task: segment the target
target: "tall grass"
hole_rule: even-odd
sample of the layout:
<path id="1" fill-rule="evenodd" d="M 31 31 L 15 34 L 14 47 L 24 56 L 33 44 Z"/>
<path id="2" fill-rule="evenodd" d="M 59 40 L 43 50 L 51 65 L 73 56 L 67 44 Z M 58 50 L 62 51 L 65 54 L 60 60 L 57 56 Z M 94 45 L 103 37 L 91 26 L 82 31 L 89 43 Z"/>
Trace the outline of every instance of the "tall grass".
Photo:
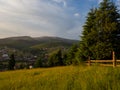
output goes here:
<path id="1" fill-rule="evenodd" d="M 66 67 L 59 67 L 43 69 L 39 69 L 23 70 L 14 71 L 0 72 L 0 90 L 120 90 L 120 68 L 104 67 L 97 67 L 93 66 L 89 67 L 85 66 L 68 66 Z"/>

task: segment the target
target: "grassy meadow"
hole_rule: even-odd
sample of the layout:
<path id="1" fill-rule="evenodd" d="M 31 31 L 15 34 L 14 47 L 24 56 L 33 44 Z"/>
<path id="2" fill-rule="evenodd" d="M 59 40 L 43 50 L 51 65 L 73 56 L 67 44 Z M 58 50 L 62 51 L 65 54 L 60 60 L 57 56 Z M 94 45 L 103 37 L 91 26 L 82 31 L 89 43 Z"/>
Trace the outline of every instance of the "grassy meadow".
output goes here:
<path id="1" fill-rule="evenodd" d="M 0 72 L 0 90 L 120 90 L 120 68 L 104 67 L 90 66 L 65 66 L 67 67 L 62 67 L 46 68 L 38 69 L 24 70 L 8 71 L 4 72 Z"/>

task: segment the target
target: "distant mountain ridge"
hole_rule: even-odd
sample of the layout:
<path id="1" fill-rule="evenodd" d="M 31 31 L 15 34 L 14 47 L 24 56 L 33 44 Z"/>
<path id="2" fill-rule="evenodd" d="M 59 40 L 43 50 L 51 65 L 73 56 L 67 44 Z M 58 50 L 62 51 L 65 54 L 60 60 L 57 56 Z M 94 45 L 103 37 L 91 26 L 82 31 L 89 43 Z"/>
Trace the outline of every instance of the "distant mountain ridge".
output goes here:
<path id="1" fill-rule="evenodd" d="M 5 39 L 8 40 L 6 39 L 17 40 L 27 40 L 34 39 L 32 37 L 28 36 L 21 36 L 17 37 L 13 37 L 3 38 L 5 41 Z"/>
<path id="2" fill-rule="evenodd" d="M 22 49 L 27 48 L 32 48 L 30 47 L 34 48 L 38 47 L 42 48 L 43 46 L 43 48 L 47 47 L 51 47 L 52 45 L 52 47 L 57 46 L 68 46 L 68 47 L 75 43 L 78 43 L 78 40 L 74 40 L 68 39 L 57 37 L 47 37 L 49 36 L 41 37 L 36 37 L 24 36 L 21 36 L 17 37 L 10 37 L 2 39 L 0 39 L 0 47 L 6 46 L 12 48 Z"/>

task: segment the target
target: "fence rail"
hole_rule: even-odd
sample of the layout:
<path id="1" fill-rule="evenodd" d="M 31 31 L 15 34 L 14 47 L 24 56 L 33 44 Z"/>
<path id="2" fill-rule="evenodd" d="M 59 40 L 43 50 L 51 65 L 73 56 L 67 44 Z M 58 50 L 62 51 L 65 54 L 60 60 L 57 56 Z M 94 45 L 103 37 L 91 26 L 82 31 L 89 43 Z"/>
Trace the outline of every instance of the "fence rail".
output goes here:
<path id="1" fill-rule="evenodd" d="M 85 62 L 88 63 L 89 66 L 93 64 L 94 63 L 98 63 L 102 66 L 114 66 L 112 67 L 120 66 L 120 64 L 117 63 L 120 63 L 120 60 L 116 60 L 115 56 L 115 52 L 113 52 L 112 55 L 112 60 L 90 60 L 90 56 L 88 59 L 89 60 Z"/>

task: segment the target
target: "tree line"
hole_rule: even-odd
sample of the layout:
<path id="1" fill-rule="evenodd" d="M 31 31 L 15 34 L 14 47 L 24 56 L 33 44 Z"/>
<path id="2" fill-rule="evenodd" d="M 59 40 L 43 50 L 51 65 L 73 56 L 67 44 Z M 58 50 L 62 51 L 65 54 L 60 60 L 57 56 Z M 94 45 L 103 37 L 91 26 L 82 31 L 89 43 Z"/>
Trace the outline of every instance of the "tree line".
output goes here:
<path id="1" fill-rule="evenodd" d="M 58 66 L 62 66 L 74 64 L 76 65 L 78 63 L 74 58 L 76 57 L 76 53 L 78 49 L 78 44 L 74 44 L 69 50 L 65 50 L 65 51 L 61 49 L 59 49 L 51 53 L 48 57 L 47 59 L 45 56 L 45 54 L 41 54 L 37 60 L 36 61 L 34 67 L 49 67 Z"/>
<path id="2" fill-rule="evenodd" d="M 82 60 L 86 60 L 89 56 L 92 59 L 99 59 L 97 60 L 105 59 L 111 59 L 112 57 L 112 52 L 115 51 L 118 59 L 119 57 L 120 59 L 120 13 L 117 7 L 113 1 L 111 0 L 103 0 L 103 2 L 101 2 L 98 8 L 92 8 L 88 14 L 87 17 L 86 21 L 83 27 L 83 30 L 80 43 L 79 49 L 78 54 L 79 52 L 79 58 Z"/>

